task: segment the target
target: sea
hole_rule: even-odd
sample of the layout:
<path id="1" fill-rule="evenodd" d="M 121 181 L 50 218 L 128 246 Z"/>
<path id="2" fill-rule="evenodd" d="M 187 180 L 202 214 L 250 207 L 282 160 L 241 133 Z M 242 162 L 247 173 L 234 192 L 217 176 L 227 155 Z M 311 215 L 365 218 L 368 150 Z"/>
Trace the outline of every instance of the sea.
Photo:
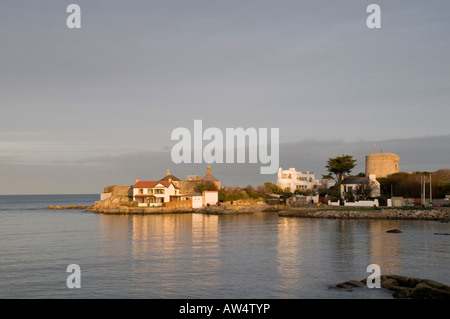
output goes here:
<path id="1" fill-rule="evenodd" d="M 80 209 L 66 210 L 47 210 L 48 205 L 91 205 L 100 198 L 98 194 L 81 195 L 32 195 L 0 196 L 0 299 L 67 299 L 71 298 L 88 299 L 210 299 L 392 299 L 392 293 L 382 288 L 370 288 L 366 286 L 347 290 L 335 288 L 336 284 L 350 280 L 360 280 L 371 276 L 373 269 L 368 265 L 377 265 L 382 274 L 395 274 L 430 279 L 450 285 L 450 236 L 438 235 L 450 232 L 450 224 L 437 221 L 321 219 L 279 217 L 277 213 L 263 213 L 226 215 L 184 214 L 124 215 L 97 214 Z M 402 233 L 386 233 L 393 228 L 401 229 Z M 80 287 L 73 287 L 75 274 Z M 68 265 L 77 265 L 78 271 L 73 270 Z"/>

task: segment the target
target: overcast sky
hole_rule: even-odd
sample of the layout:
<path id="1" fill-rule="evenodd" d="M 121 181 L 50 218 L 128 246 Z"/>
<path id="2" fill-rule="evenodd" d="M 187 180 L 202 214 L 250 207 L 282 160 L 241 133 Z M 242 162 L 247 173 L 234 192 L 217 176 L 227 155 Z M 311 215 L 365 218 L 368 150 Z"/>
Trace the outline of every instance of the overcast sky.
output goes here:
<path id="1" fill-rule="evenodd" d="M 375 151 L 393 152 L 400 155 L 400 169 L 406 171 L 450 168 L 450 1 L 438 1 L 283 0 L 97 1 L 25 1 L 2 1 L 0 18 L 0 194 L 79 193 L 100 193 L 108 184 L 132 184 L 136 177 L 149 180 L 162 178 L 167 167 L 181 179 L 190 174 L 205 175 L 207 164 L 177 165 L 171 161 L 171 132 L 178 127 L 193 129 L 194 119 L 202 119 L 204 128 L 280 128 L 280 165 L 284 168 L 294 167 L 302 171 L 315 171 L 317 177 L 324 173 L 327 158 L 345 154 L 352 154 L 359 162 L 353 173 L 364 172 L 364 156 Z M 267 181 L 275 181 L 275 175 L 259 175 L 260 165 L 213 164 L 213 174 L 227 185 L 257 185 Z M 66 8 L 71 2 L 81 6 L 81 29 L 68 29 Z M 368 29 L 366 8 L 372 2 L 381 6 L 381 29 Z"/>

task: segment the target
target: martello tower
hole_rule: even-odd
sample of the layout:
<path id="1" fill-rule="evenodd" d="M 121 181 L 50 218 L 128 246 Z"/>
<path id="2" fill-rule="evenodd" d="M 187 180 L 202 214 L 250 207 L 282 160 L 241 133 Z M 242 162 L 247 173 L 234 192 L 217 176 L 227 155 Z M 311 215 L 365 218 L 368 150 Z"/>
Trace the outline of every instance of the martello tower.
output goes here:
<path id="1" fill-rule="evenodd" d="M 377 179 L 378 178 L 386 177 L 391 174 L 398 173 L 399 171 L 399 162 L 400 158 L 398 155 L 391 153 L 372 153 L 366 156 L 366 170 L 365 172 L 366 176 L 370 176 L 371 174 L 375 174 Z"/>

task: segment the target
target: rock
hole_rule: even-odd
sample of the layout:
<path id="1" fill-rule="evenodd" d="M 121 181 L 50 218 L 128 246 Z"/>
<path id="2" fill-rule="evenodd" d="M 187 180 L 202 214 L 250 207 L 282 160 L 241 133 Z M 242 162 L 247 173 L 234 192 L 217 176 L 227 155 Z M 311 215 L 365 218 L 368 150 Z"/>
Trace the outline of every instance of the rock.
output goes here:
<path id="1" fill-rule="evenodd" d="M 398 287 L 400 289 L 398 289 L 393 293 L 393 297 L 396 298 L 400 299 L 407 298 L 411 298 L 411 293 L 410 289 L 406 288 Z"/>
<path id="2" fill-rule="evenodd" d="M 401 233 L 403 232 L 399 229 L 393 229 L 386 231 L 386 233 Z"/>
<path id="3" fill-rule="evenodd" d="M 445 291 L 447 290 L 433 288 L 429 286 L 424 283 L 422 283 L 418 285 L 411 291 L 411 297 L 415 299 L 450 299 L 450 291 Z"/>
<path id="4" fill-rule="evenodd" d="M 350 280 L 343 283 L 343 284 L 348 286 L 357 287 L 361 287 L 366 286 L 366 284 L 360 281 L 354 280 Z"/>
<path id="5" fill-rule="evenodd" d="M 399 286 L 404 287 L 412 288 L 418 285 L 423 280 L 416 278 L 409 277 L 398 275 L 389 275 L 388 278 L 397 280 Z"/>
<path id="6" fill-rule="evenodd" d="M 389 287 L 395 286 L 399 286 L 399 284 L 397 280 L 392 278 L 386 278 L 385 280 L 381 280 L 381 286 L 389 289 Z"/>
<path id="7" fill-rule="evenodd" d="M 434 235 L 450 235 L 450 233 L 434 233 Z"/>
<path id="8" fill-rule="evenodd" d="M 428 279 L 422 279 L 397 275 L 381 275 L 380 278 L 382 287 L 391 291 L 393 291 L 393 297 L 396 298 L 429 299 L 450 299 L 450 286 Z M 348 291 L 352 291 L 352 288 L 365 286 L 364 279 L 360 281 L 352 280 L 340 283 L 334 287 L 339 288 L 344 288 Z"/>
<path id="9" fill-rule="evenodd" d="M 431 280 L 427 279 L 424 279 L 423 282 L 424 283 L 429 286 L 433 288 L 439 289 L 443 290 L 448 291 L 450 292 L 450 286 L 448 286 L 444 284 Z"/>
<path id="10" fill-rule="evenodd" d="M 359 287 L 363 287 L 367 285 L 362 281 L 352 280 L 350 280 L 345 282 L 337 284 L 337 285 L 333 287 L 338 288 L 342 288 L 346 290 L 351 292 L 352 290 L 352 288 Z"/>

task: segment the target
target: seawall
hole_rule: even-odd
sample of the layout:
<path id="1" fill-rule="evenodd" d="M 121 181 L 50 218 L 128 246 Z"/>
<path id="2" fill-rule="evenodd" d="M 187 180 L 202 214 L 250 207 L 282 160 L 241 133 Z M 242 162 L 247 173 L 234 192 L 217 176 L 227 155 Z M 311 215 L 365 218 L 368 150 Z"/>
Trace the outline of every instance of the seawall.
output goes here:
<path id="1" fill-rule="evenodd" d="M 284 217 L 320 218 L 341 219 L 345 218 L 350 219 L 392 219 L 415 220 L 441 220 L 446 221 L 450 220 L 450 210 L 441 208 L 439 209 L 394 209 L 375 209 L 371 210 L 367 209 L 353 209 L 349 210 L 343 209 L 315 209 L 311 208 L 297 209 L 292 208 L 279 213 L 279 216 Z"/>

